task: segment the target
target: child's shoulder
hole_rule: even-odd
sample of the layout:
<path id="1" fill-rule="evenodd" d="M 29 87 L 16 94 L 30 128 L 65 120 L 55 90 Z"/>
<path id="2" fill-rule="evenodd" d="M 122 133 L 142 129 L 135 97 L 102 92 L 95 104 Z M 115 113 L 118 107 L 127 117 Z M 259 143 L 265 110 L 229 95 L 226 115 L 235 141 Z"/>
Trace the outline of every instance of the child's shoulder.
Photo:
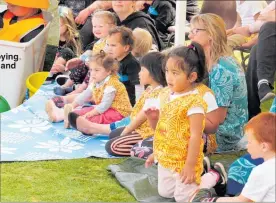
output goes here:
<path id="1" fill-rule="evenodd" d="M 171 91 L 169 88 L 170 87 L 165 87 L 161 89 L 159 93 L 159 95 L 170 95 Z"/>
<path id="2" fill-rule="evenodd" d="M 201 94 L 203 97 L 206 93 L 210 93 L 214 95 L 213 91 L 211 90 L 213 89 L 211 89 L 207 86 L 206 85 L 201 83 L 202 84 L 200 84 L 195 88 L 198 90 L 199 94 Z"/>
<path id="3" fill-rule="evenodd" d="M 123 70 L 131 70 L 129 69 L 133 70 L 130 72 L 135 72 L 140 71 L 140 64 L 138 60 L 131 54 L 130 54 L 128 55 L 124 58 L 124 59 L 120 61 L 120 69 Z"/>

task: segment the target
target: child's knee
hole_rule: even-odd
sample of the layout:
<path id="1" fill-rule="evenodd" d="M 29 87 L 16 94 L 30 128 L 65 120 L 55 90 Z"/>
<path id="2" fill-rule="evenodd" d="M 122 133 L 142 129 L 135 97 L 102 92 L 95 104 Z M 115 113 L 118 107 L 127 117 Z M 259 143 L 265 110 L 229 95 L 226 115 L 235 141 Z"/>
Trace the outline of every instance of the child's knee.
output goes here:
<path id="1" fill-rule="evenodd" d="M 158 192 L 161 197 L 168 198 L 173 198 L 174 194 L 174 190 L 171 190 L 163 186 L 159 186 L 161 187 L 158 187 Z"/>

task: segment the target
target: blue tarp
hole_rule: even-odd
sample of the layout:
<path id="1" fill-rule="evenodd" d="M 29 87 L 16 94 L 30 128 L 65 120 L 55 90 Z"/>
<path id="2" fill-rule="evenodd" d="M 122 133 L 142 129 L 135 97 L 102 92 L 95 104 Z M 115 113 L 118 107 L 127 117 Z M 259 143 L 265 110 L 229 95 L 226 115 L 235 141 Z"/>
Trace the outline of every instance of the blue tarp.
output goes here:
<path id="1" fill-rule="evenodd" d="M 0 114 L 1 118 L 1 161 L 31 161 L 44 160 L 67 159 L 85 158 L 91 156 L 105 158 L 115 158 L 108 155 L 104 147 L 109 138 L 105 135 L 89 136 L 84 135 L 80 132 L 73 129 L 64 129 L 63 122 L 57 123 L 52 123 L 48 121 L 48 117 L 45 111 L 45 104 L 47 100 L 54 96 L 53 90 L 54 84 L 49 85 L 43 85 L 36 93 L 36 94 L 24 103 L 16 108 L 12 109 L 11 111 Z"/>

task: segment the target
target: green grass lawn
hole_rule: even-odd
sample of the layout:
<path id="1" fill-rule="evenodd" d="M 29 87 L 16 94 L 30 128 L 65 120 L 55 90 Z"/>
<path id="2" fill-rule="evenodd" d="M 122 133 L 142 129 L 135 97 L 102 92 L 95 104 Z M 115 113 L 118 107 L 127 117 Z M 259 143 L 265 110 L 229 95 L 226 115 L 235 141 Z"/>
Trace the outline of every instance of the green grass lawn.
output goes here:
<path id="1" fill-rule="evenodd" d="M 121 187 L 117 181 L 106 169 L 109 164 L 114 164 L 122 162 L 125 159 L 106 159 L 89 158 L 85 159 L 50 161 L 29 162 L 1 163 L 1 202 L 101 202 L 132 202 L 136 200 L 128 193 L 128 191 Z M 211 157 L 213 162 L 220 161 L 223 163 L 230 163 L 246 152 L 238 152 L 240 153 L 229 155 L 214 155 Z"/>
<path id="2" fill-rule="evenodd" d="M 116 164 L 121 162 L 125 159 L 108 159 L 89 158 L 85 159 L 68 160 L 50 161 L 26 162 L 1 163 L 1 202 L 36 202 L 40 201 L 47 202 L 102 202 L 132 202 L 136 200 L 128 193 L 128 191 L 121 187 L 117 181 L 106 169 L 109 164 Z M 213 162 L 218 161 L 225 163 L 230 163 L 245 153 L 246 152 L 240 152 L 235 154 L 213 155 L 211 158 Z M 262 105 L 262 111 L 268 111 L 272 102 L 270 100 Z"/>
<path id="3" fill-rule="evenodd" d="M 116 180 L 106 169 L 109 164 L 115 164 L 121 162 L 123 159 L 89 159 L 66 160 L 54 161 L 26 162 L 10 163 L 1 163 L 1 202 L 66 202 L 100 202 L 126 202 L 135 201 L 135 199 L 124 189 L 118 184 Z"/>

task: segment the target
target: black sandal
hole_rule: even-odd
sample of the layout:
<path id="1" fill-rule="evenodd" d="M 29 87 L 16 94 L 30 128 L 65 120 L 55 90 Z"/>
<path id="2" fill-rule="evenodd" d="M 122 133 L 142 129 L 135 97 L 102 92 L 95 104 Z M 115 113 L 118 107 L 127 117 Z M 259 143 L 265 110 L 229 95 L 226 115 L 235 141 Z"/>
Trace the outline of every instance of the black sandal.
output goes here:
<path id="1" fill-rule="evenodd" d="M 81 115 L 79 115 L 73 112 L 69 113 L 68 117 L 68 121 L 73 128 L 78 129 L 77 126 L 76 122 L 77 118 Z"/>

